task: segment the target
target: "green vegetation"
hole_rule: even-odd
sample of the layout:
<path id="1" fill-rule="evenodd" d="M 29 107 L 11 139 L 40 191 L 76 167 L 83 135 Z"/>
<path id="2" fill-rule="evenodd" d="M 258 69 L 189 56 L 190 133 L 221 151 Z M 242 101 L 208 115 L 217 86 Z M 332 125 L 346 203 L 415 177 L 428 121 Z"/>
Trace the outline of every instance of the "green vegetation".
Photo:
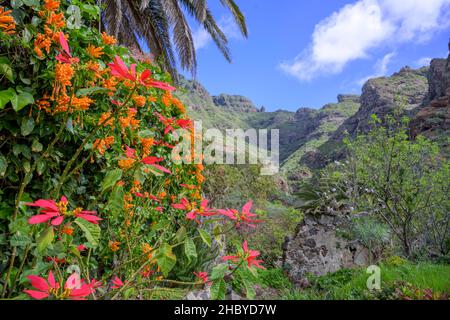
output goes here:
<path id="1" fill-rule="evenodd" d="M 365 268 L 353 269 L 342 269 L 334 273 L 318 277 L 310 276 L 308 288 L 302 289 L 295 289 L 280 269 L 263 270 L 259 272 L 259 280 L 266 292 L 273 295 L 263 296 L 263 298 L 275 298 L 293 300 L 353 300 L 376 299 L 399 299 L 418 298 L 425 299 L 425 296 L 412 296 L 418 293 L 424 295 L 430 288 L 435 299 L 448 297 L 450 293 L 450 266 L 441 264 L 403 262 L 402 266 L 385 263 L 378 264 L 381 270 L 381 289 L 371 291 L 367 289 L 367 280 L 370 275 Z M 269 288 L 276 289 L 276 291 L 266 290 Z"/>

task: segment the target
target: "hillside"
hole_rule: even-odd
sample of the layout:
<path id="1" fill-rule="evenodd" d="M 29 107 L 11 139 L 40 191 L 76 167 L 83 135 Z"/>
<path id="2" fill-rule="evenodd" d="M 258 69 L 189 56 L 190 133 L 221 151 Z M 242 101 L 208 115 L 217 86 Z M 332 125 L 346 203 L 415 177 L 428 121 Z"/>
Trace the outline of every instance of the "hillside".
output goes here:
<path id="1" fill-rule="evenodd" d="M 311 176 L 314 170 L 322 167 L 330 161 L 342 158 L 342 139 L 346 136 L 354 137 L 359 132 L 365 133 L 369 131 L 372 113 L 381 119 L 397 110 L 411 119 L 411 135 L 415 136 L 422 133 L 431 138 L 441 141 L 441 145 L 449 145 L 446 136 L 450 127 L 448 102 L 450 95 L 450 78 L 449 59 L 433 59 L 430 68 L 413 69 L 405 67 L 390 76 L 369 79 L 363 86 L 361 96 L 353 95 L 338 95 L 336 103 L 329 103 L 318 109 L 308 108 L 300 108 L 295 112 L 280 110 L 269 112 L 255 106 L 251 100 L 242 96 L 223 94 L 213 96 L 198 82 L 182 79 L 182 92 L 178 94 L 181 100 L 188 106 L 190 115 L 195 119 L 202 120 L 204 129 L 214 127 L 220 129 L 233 128 L 280 129 L 280 156 L 281 172 L 290 182 L 293 187 L 300 181 Z"/>

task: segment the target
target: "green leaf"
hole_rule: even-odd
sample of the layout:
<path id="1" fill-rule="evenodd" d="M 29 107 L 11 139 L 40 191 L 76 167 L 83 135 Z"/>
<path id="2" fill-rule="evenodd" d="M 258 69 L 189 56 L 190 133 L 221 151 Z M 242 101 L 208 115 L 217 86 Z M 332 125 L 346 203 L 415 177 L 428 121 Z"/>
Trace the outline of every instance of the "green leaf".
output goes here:
<path id="1" fill-rule="evenodd" d="M 13 147 L 13 154 L 16 156 L 20 155 L 18 154 L 22 154 L 28 159 L 32 158 L 31 157 L 31 152 L 30 148 L 26 145 L 20 144 L 15 144 Z"/>
<path id="2" fill-rule="evenodd" d="M 8 162 L 6 157 L 0 154 L 0 175 L 2 178 L 5 174 L 8 166 Z"/>
<path id="3" fill-rule="evenodd" d="M 101 87 L 92 87 L 88 88 L 84 88 L 77 90 L 76 95 L 77 96 L 85 96 L 96 93 L 100 92 L 104 92 L 108 91 L 108 89 Z"/>
<path id="4" fill-rule="evenodd" d="M 110 211 L 114 217 L 116 216 L 122 211 L 124 203 L 124 194 L 123 187 L 121 186 L 116 186 L 112 191 L 109 197 L 108 203 L 108 207 Z"/>
<path id="5" fill-rule="evenodd" d="M 197 258 L 197 252 L 196 247 L 194 242 L 191 238 L 187 238 L 184 244 L 184 250 L 187 257 L 189 261 L 190 262 L 192 258 Z"/>
<path id="6" fill-rule="evenodd" d="M 22 109 L 27 105 L 34 103 L 34 96 L 27 92 L 22 92 L 22 93 L 14 95 L 11 101 L 13 108 L 16 112 L 21 110 Z"/>
<path id="7" fill-rule="evenodd" d="M 30 134 L 33 130 L 35 126 L 35 122 L 33 118 L 31 117 L 26 117 L 22 119 L 21 128 L 21 132 L 23 136 L 26 136 Z"/>
<path id="8" fill-rule="evenodd" d="M 214 282 L 211 287 L 210 290 L 211 300 L 223 300 L 225 299 L 226 289 L 226 285 L 224 279 L 220 279 L 220 280 Z"/>
<path id="9" fill-rule="evenodd" d="M 32 243 L 31 238 L 30 240 L 29 236 L 25 235 L 14 234 L 11 238 L 10 241 L 10 245 L 14 247 L 24 247 Z"/>
<path id="10" fill-rule="evenodd" d="M 89 243 L 94 247 L 98 246 L 99 241 L 101 232 L 101 230 L 98 224 L 94 224 L 80 218 L 76 218 L 74 222 L 80 227 Z"/>
<path id="11" fill-rule="evenodd" d="M 14 83 L 14 79 L 13 70 L 11 66 L 11 64 L 8 58 L 4 57 L 0 57 L 0 75 L 2 75 L 6 77 L 10 82 Z M 1 80 L 1 76 L 0 78 Z"/>
<path id="12" fill-rule="evenodd" d="M 167 276 L 170 271 L 172 270 L 176 263 L 176 257 L 173 253 L 172 251 L 172 247 L 166 243 L 163 243 L 159 249 L 158 248 L 157 253 L 155 256 L 156 261 L 157 259 L 157 263 L 164 275 L 165 276 Z"/>
<path id="13" fill-rule="evenodd" d="M 16 94 L 15 90 L 13 88 L 9 88 L 9 89 L 1 91 L 0 92 L 0 109 L 3 109 L 4 107 Z"/>
<path id="14" fill-rule="evenodd" d="M 183 241 L 186 237 L 187 230 L 186 229 L 184 226 L 181 226 L 177 231 L 175 235 L 176 238 L 178 242 L 179 242 Z"/>
<path id="15" fill-rule="evenodd" d="M 226 244 L 224 244 L 224 239 L 221 226 L 218 224 L 216 224 L 213 229 L 213 232 L 214 238 L 218 244 L 222 247 Z"/>
<path id="16" fill-rule="evenodd" d="M 255 295 L 256 295 L 255 290 L 251 282 L 247 279 L 243 277 L 242 276 L 242 281 L 246 290 L 246 295 L 248 299 L 254 299 Z"/>
<path id="17" fill-rule="evenodd" d="M 42 175 L 44 173 L 47 166 L 47 164 L 45 160 L 45 159 L 40 158 L 37 162 L 36 170 L 37 170 L 38 175 Z"/>
<path id="18" fill-rule="evenodd" d="M 224 277 L 226 272 L 228 269 L 228 265 L 226 264 L 219 264 L 215 266 L 214 267 L 211 272 L 211 277 L 210 275 L 211 280 L 216 280 L 220 279 Z"/>
<path id="19" fill-rule="evenodd" d="M 38 7 L 40 5 L 39 0 L 22 0 L 23 3 L 28 6 L 34 6 Z"/>
<path id="20" fill-rule="evenodd" d="M 209 233 L 202 229 L 197 229 L 201 237 L 205 244 L 207 244 L 210 248 L 212 242 L 211 237 Z"/>
<path id="21" fill-rule="evenodd" d="M 42 253 L 54 239 L 54 233 L 52 225 L 42 232 L 37 240 L 37 248 L 40 253 Z"/>
<path id="22" fill-rule="evenodd" d="M 29 161 L 27 160 L 25 160 L 22 165 L 24 170 L 26 173 L 30 172 L 31 168 L 31 165 Z"/>
<path id="23" fill-rule="evenodd" d="M 108 171 L 102 183 L 101 190 L 102 193 L 111 188 L 121 179 L 123 173 L 121 169 L 113 169 L 115 170 Z"/>
<path id="24" fill-rule="evenodd" d="M 35 138 L 32 142 L 31 149 L 34 152 L 41 152 L 43 149 L 43 145 L 36 139 Z"/>

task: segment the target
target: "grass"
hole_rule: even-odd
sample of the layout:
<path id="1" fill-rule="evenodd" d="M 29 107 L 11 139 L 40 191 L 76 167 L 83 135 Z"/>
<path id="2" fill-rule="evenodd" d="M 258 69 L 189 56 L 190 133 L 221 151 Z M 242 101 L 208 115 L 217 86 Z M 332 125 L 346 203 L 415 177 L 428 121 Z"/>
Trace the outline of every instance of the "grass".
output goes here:
<path id="1" fill-rule="evenodd" d="M 370 299 L 369 291 L 366 286 L 366 282 L 369 275 L 364 267 L 360 269 L 343 269 L 331 274 L 319 277 L 310 277 L 311 286 L 303 290 L 296 289 L 287 282 L 287 277 L 282 273 L 281 269 L 268 270 L 260 275 L 262 286 L 278 289 L 278 295 L 275 299 L 292 300 L 353 300 Z M 402 265 L 396 265 L 380 264 L 381 272 L 381 292 L 393 290 L 397 287 L 400 282 L 408 283 L 422 290 L 430 288 L 435 293 L 439 294 L 450 293 L 450 265 L 438 264 L 434 264 L 426 262 L 416 263 L 407 262 Z"/>

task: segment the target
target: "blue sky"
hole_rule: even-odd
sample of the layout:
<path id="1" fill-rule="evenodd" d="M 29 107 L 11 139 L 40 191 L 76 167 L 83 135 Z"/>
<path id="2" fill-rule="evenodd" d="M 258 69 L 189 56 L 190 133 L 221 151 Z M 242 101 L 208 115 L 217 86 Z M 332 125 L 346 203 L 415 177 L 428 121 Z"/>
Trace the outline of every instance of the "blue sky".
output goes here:
<path id="1" fill-rule="evenodd" d="M 356 0 L 352 1 L 336 0 L 287 0 L 279 1 L 257 0 L 236 0 L 246 17 L 249 31 L 249 39 L 242 39 L 227 10 L 221 6 L 219 1 L 211 0 L 210 5 L 213 13 L 229 38 L 233 61 L 232 65 L 226 61 L 202 28 L 193 24 L 198 60 L 197 78 L 213 96 L 220 93 L 239 94 L 249 97 L 258 106 L 264 105 L 269 112 L 279 109 L 295 110 L 301 107 L 318 108 L 329 102 L 334 102 L 338 93 L 360 93 L 365 79 L 375 76 L 389 75 L 406 65 L 414 67 L 427 64 L 430 58 L 447 56 L 447 42 L 450 36 L 450 0 Z"/>

